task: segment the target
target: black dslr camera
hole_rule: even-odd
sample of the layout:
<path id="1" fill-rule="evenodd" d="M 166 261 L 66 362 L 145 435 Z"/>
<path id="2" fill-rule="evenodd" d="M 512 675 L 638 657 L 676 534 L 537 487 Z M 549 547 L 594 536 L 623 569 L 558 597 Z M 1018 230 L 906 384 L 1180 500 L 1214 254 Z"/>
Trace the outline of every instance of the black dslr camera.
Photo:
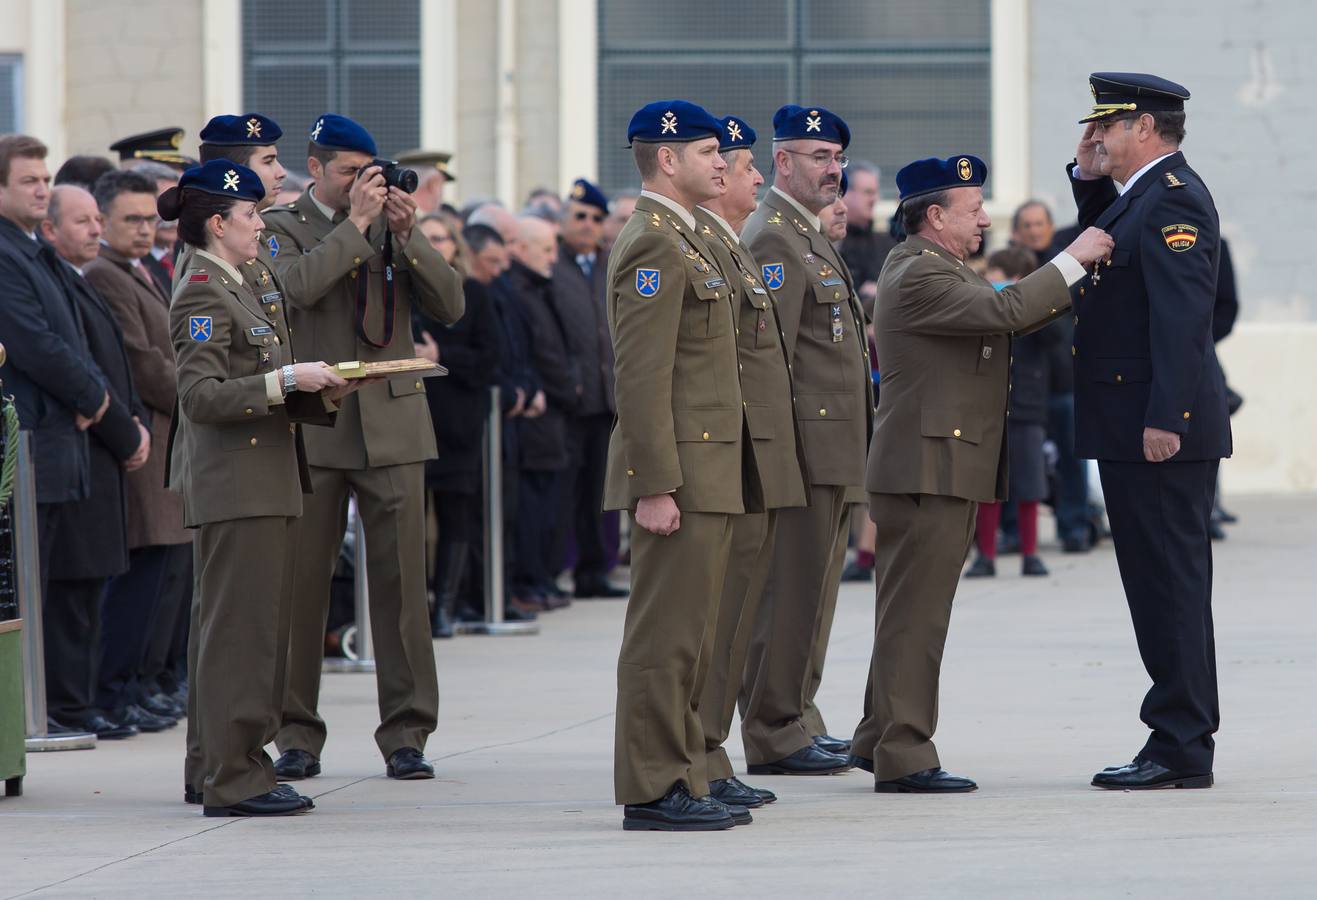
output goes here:
<path id="1" fill-rule="evenodd" d="M 399 165 L 396 161 L 376 158 L 360 171 L 363 171 L 373 166 L 379 166 L 387 187 L 396 187 L 407 193 L 414 193 L 419 184 L 418 174 L 413 170 Z"/>

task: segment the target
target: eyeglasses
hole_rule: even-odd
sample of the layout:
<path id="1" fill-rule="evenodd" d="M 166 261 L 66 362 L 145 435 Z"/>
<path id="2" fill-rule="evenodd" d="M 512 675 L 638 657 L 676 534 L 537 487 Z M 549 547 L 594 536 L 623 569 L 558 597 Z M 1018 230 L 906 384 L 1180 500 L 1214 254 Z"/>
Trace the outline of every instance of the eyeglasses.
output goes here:
<path id="1" fill-rule="evenodd" d="M 823 168 L 834 162 L 838 163 L 839 168 L 846 169 L 849 163 L 849 159 L 846 155 L 838 153 L 834 154 L 824 151 L 819 151 L 812 153 L 805 153 L 801 151 L 795 151 L 787 149 L 785 152 L 795 155 L 807 157 L 819 168 Z"/>
<path id="2" fill-rule="evenodd" d="M 588 218 L 595 222 L 596 224 L 600 224 L 604 222 L 605 218 L 602 213 L 594 213 L 583 210 L 579 210 L 574 213 L 574 219 L 577 221 L 583 221 Z"/>
<path id="3" fill-rule="evenodd" d="M 149 216 L 137 215 L 127 215 L 121 220 L 133 229 L 142 229 L 144 226 L 155 227 L 158 217 L 154 215 Z"/>

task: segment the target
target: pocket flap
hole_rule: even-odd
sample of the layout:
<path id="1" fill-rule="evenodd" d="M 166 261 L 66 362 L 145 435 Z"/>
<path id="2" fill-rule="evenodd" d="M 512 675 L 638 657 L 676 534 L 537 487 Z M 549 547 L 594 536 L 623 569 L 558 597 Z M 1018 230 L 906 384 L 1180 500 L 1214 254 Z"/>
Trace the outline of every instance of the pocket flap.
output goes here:
<path id="1" fill-rule="evenodd" d="M 839 274 L 814 283 L 813 287 L 816 303 L 839 304 L 849 299 L 850 293 L 845 281 Z"/>
<path id="2" fill-rule="evenodd" d="M 799 393 L 796 398 L 797 417 L 801 422 L 835 420 L 850 420 L 856 416 L 854 397 L 847 393 Z"/>
<path id="3" fill-rule="evenodd" d="M 921 434 L 925 437 L 949 438 L 955 440 L 960 440 L 977 445 L 981 439 L 981 429 L 978 419 L 974 414 L 964 410 L 952 408 L 926 408 L 921 409 Z"/>
<path id="4" fill-rule="evenodd" d="M 1128 265 L 1131 255 L 1129 249 L 1113 249 L 1110 258 L 1110 263 L 1111 267 L 1124 267 Z"/>
<path id="5" fill-rule="evenodd" d="M 775 438 L 775 430 L 771 407 L 764 404 L 747 404 L 745 408 L 745 414 L 750 436 L 754 439 L 766 440 Z"/>
<path id="6" fill-rule="evenodd" d="M 390 395 L 394 397 L 401 397 L 424 392 L 424 383 L 423 379 L 417 378 L 401 378 L 389 380 Z"/>
<path id="7" fill-rule="evenodd" d="M 270 326 L 255 326 L 243 330 L 247 343 L 253 346 L 259 346 L 266 347 L 274 345 L 277 336 L 274 328 Z"/>
<path id="8" fill-rule="evenodd" d="M 1151 380 L 1152 368 L 1150 358 L 1098 358 L 1093 363 L 1093 371 L 1092 380 L 1101 383 L 1121 384 L 1128 383 L 1146 383 Z"/>
<path id="9" fill-rule="evenodd" d="M 679 442 L 711 442 L 715 443 L 734 442 L 740 438 L 742 427 L 742 410 L 738 408 L 714 408 L 710 409 L 674 409 L 674 439 Z"/>
<path id="10" fill-rule="evenodd" d="M 694 292 L 699 299 L 708 302 L 719 300 L 730 296 L 731 291 L 725 279 L 714 271 L 701 276 L 692 276 L 692 285 Z"/>

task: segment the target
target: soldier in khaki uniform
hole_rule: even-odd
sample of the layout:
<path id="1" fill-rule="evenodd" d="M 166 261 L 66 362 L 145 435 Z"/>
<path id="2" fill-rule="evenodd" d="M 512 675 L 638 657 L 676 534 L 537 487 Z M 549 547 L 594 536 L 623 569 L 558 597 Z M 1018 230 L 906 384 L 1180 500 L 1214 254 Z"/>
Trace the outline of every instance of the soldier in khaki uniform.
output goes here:
<path id="1" fill-rule="evenodd" d="M 742 731 L 750 774 L 822 775 L 847 770 L 847 742 L 829 737 L 813 699 L 819 686 L 836 603 L 852 505 L 863 500 L 863 466 L 872 420 L 873 395 L 862 311 L 847 266 L 820 229 L 819 211 L 836 201 L 850 133 L 844 121 L 824 108 L 786 105 L 774 114 L 775 183 L 745 226 L 743 238 L 759 261 L 762 280 L 776 295 L 796 392 L 796 405 L 808 468 L 809 507 L 780 511 L 771 570 L 752 635 L 741 699 Z"/>
<path id="2" fill-rule="evenodd" d="M 1037 330 L 1070 307 L 1069 287 L 1085 275 L 1083 266 L 1105 257 L 1113 245 L 1106 233 L 1090 228 L 1056 258 L 1019 282 L 998 291 L 962 262 L 978 248 L 990 222 L 981 202 L 987 167 L 974 156 L 913 162 L 897 175 L 908 239 L 890 253 L 880 278 L 874 323 L 883 377 L 866 479 L 871 516 L 877 527 L 876 631 L 863 719 L 855 733 L 851 760 L 875 775 L 878 792 L 944 793 L 974 791 L 974 781 L 944 772 L 931 739 L 936 726 L 939 670 L 956 585 L 971 541 L 976 504 L 1006 497 L 1006 448 L 1005 435 L 1011 334 Z"/>
<path id="3" fill-rule="evenodd" d="M 177 359 L 179 409 L 170 448 L 170 486 L 183 494 L 185 525 L 195 529 L 197 626 L 190 637 L 196 662 L 191 685 L 203 759 L 205 816 L 261 816 L 293 814 L 311 809 L 310 800 L 276 783 L 272 762 L 262 749 L 277 731 L 285 671 L 296 530 L 308 477 L 298 421 L 332 424 L 332 402 L 352 390 L 322 362 L 295 364 L 286 326 L 271 318 L 245 285 L 240 270 L 257 252 L 262 222 L 255 208 L 265 190 L 253 171 L 224 159 L 191 169 L 157 201 L 162 218 L 179 221 L 180 236 L 196 249 L 174 295 L 170 313 L 172 338 Z"/>
<path id="4" fill-rule="evenodd" d="M 771 791 L 749 787 L 736 778 L 723 744 L 727 738 L 739 693 L 751 629 L 770 567 L 779 508 L 804 506 L 807 492 L 803 478 L 803 450 L 799 439 L 784 341 L 773 295 L 763 284 L 759 267 L 738 233 L 756 206 L 756 192 L 764 180 L 754 165 L 752 149 L 757 133 L 743 120 L 730 115 L 723 119 L 724 134 L 720 150 L 729 167 L 724 175 L 726 193 L 694 209 L 699 232 L 735 292 L 736 336 L 741 368 L 743 398 L 751 447 L 762 491 L 763 512 L 750 512 L 734 518 L 731 548 L 721 596 L 707 679 L 700 702 L 711 794 L 726 803 L 755 808 L 777 799 Z"/>
<path id="5" fill-rule="evenodd" d="M 752 460 L 745 454 L 746 428 L 735 332 L 734 292 L 697 228 L 692 209 L 722 192 L 721 123 L 700 107 L 682 100 L 652 102 L 633 115 L 628 132 L 644 190 L 611 253 L 608 269 L 608 316 L 615 354 L 617 419 L 609 446 L 604 507 L 629 510 L 633 516 L 632 583 L 619 659 L 615 752 L 615 792 L 627 830 L 719 830 L 752 821 L 748 810 L 710 798 L 699 703 L 710 654 L 735 519 L 759 490 Z"/>
<path id="6" fill-rule="evenodd" d="M 437 722 L 438 692 L 426 597 L 424 543 L 424 461 L 437 455 L 423 381 L 409 376 L 368 387 L 346 399 L 335 426 L 307 436 L 307 452 L 313 487 L 297 549 L 297 585 L 283 722 L 278 738 L 280 777 L 291 780 L 317 774 L 327 730 L 317 711 L 330 583 L 345 527 L 349 494 L 355 496 L 365 530 L 380 720 L 375 736 L 390 777 L 411 779 L 435 776 L 422 751 Z M 457 321 L 464 311 L 461 278 L 414 225 L 416 208 L 409 194 L 393 185 L 382 195 L 383 177 L 372 164 L 377 148 L 366 129 L 344 117 L 326 113 L 311 130 L 308 167 L 316 183 L 295 201 L 266 213 L 267 244 L 292 307 L 290 316 L 299 353 L 335 361 L 400 359 L 415 356 L 409 327 L 414 302 L 445 325 Z"/>

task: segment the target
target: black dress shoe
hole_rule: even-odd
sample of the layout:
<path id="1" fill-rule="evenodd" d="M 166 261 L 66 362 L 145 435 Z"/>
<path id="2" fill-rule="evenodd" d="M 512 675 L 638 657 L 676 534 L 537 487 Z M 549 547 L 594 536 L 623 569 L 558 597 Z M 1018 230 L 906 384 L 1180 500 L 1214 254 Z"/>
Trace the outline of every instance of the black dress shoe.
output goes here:
<path id="1" fill-rule="evenodd" d="M 813 736 L 813 744 L 826 752 L 841 756 L 848 756 L 852 745 L 850 741 L 837 738 L 825 734 Z"/>
<path id="2" fill-rule="evenodd" d="M 735 826 L 750 825 L 754 821 L 747 807 L 740 805 L 726 803 L 710 795 L 708 795 L 696 801 L 726 811 L 732 818 Z"/>
<path id="3" fill-rule="evenodd" d="M 685 786 L 678 782 L 663 797 L 650 803 L 624 805 L 623 830 L 670 831 L 713 831 L 731 829 L 736 823 L 732 815 L 724 805 L 696 800 Z"/>
<path id="4" fill-rule="evenodd" d="M 874 771 L 874 760 L 859 756 L 852 753 L 848 757 L 848 762 L 851 767 L 861 769 L 872 774 Z"/>
<path id="5" fill-rule="evenodd" d="M 135 726 L 113 721 L 102 715 L 97 714 L 75 722 L 65 722 L 51 719 L 60 730 L 51 729 L 51 733 L 90 733 L 95 735 L 98 740 L 119 740 L 128 738 L 138 735 L 141 731 Z"/>
<path id="6" fill-rule="evenodd" d="M 274 790 L 229 806 L 203 806 L 203 814 L 207 817 L 224 817 L 231 816 L 264 817 L 295 815 L 309 811 L 310 807 L 305 804 L 301 796 L 290 796 L 286 793 Z"/>
<path id="7" fill-rule="evenodd" d="M 846 758 L 822 750 L 812 743 L 785 758 L 766 764 L 749 765 L 746 770 L 752 775 L 828 775 L 846 772 L 850 767 Z"/>
<path id="8" fill-rule="evenodd" d="M 274 766 L 276 777 L 279 781 L 294 781 L 316 776 L 321 773 L 321 766 L 317 758 L 307 751 L 294 748 L 285 752 L 275 761 Z"/>
<path id="9" fill-rule="evenodd" d="M 1208 530 L 1209 536 L 1212 541 L 1224 541 L 1227 537 L 1223 524 L 1218 520 L 1214 519 L 1209 521 Z"/>
<path id="10" fill-rule="evenodd" d="M 314 801 L 308 796 L 303 795 L 290 785 L 286 784 L 278 784 L 275 789 L 270 793 L 299 801 L 309 810 L 315 808 Z"/>
<path id="11" fill-rule="evenodd" d="M 605 580 L 592 581 L 579 582 L 575 587 L 574 596 L 580 599 L 621 599 L 629 596 L 629 589 L 615 586 Z"/>
<path id="12" fill-rule="evenodd" d="M 1224 524 L 1236 524 L 1239 516 L 1219 506 L 1215 508 L 1214 516 Z"/>
<path id="13" fill-rule="evenodd" d="M 979 555 L 964 573 L 964 578 L 995 577 L 996 573 L 995 565 L 994 561 L 983 556 Z"/>
<path id="14" fill-rule="evenodd" d="M 137 705 L 130 705 L 121 709 L 113 711 L 114 718 L 123 724 L 136 726 L 138 730 L 144 733 L 157 733 L 175 727 L 179 720 L 154 714 Z"/>
<path id="15" fill-rule="evenodd" d="M 391 753 L 386 766 L 386 773 L 389 778 L 404 780 L 432 779 L 436 776 L 433 766 L 426 760 L 419 750 L 409 747 L 403 747 Z"/>
<path id="16" fill-rule="evenodd" d="M 874 790 L 879 793 L 963 793 L 977 790 L 977 784 L 969 778 L 953 775 L 938 767 L 919 771 L 898 779 L 876 782 Z"/>
<path id="17" fill-rule="evenodd" d="M 767 801 L 761 796 L 759 792 L 739 781 L 736 776 L 714 780 L 709 783 L 710 789 L 710 796 L 729 806 L 734 805 L 749 809 L 762 807 Z"/>
<path id="18" fill-rule="evenodd" d="M 1040 558 L 1035 555 L 1030 555 L 1022 557 L 1022 575 L 1035 577 L 1042 576 L 1048 576 L 1050 573 Z"/>
<path id="19" fill-rule="evenodd" d="M 1195 789 L 1212 787 L 1214 780 L 1213 773 L 1189 773 L 1174 771 L 1149 760 L 1136 760 L 1125 765 L 1107 768 L 1093 777 L 1091 784 L 1096 787 L 1112 790 L 1141 790 L 1182 788 Z"/>
<path id="20" fill-rule="evenodd" d="M 840 580 L 843 582 L 869 582 L 873 580 L 873 568 L 861 565 L 855 561 L 851 561 L 844 567 Z"/>
<path id="21" fill-rule="evenodd" d="M 157 693 L 148 696 L 138 705 L 143 709 L 155 715 L 176 721 L 186 717 L 186 708 L 180 708 L 169 695 L 162 693 Z"/>
<path id="22" fill-rule="evenodd" d="M 184 793 L 184 799 L 186 804 L 197 805 L 204 805 L 204 795 L 202 791 L 195 789 L 191 784 L 185 784 Z"/>

